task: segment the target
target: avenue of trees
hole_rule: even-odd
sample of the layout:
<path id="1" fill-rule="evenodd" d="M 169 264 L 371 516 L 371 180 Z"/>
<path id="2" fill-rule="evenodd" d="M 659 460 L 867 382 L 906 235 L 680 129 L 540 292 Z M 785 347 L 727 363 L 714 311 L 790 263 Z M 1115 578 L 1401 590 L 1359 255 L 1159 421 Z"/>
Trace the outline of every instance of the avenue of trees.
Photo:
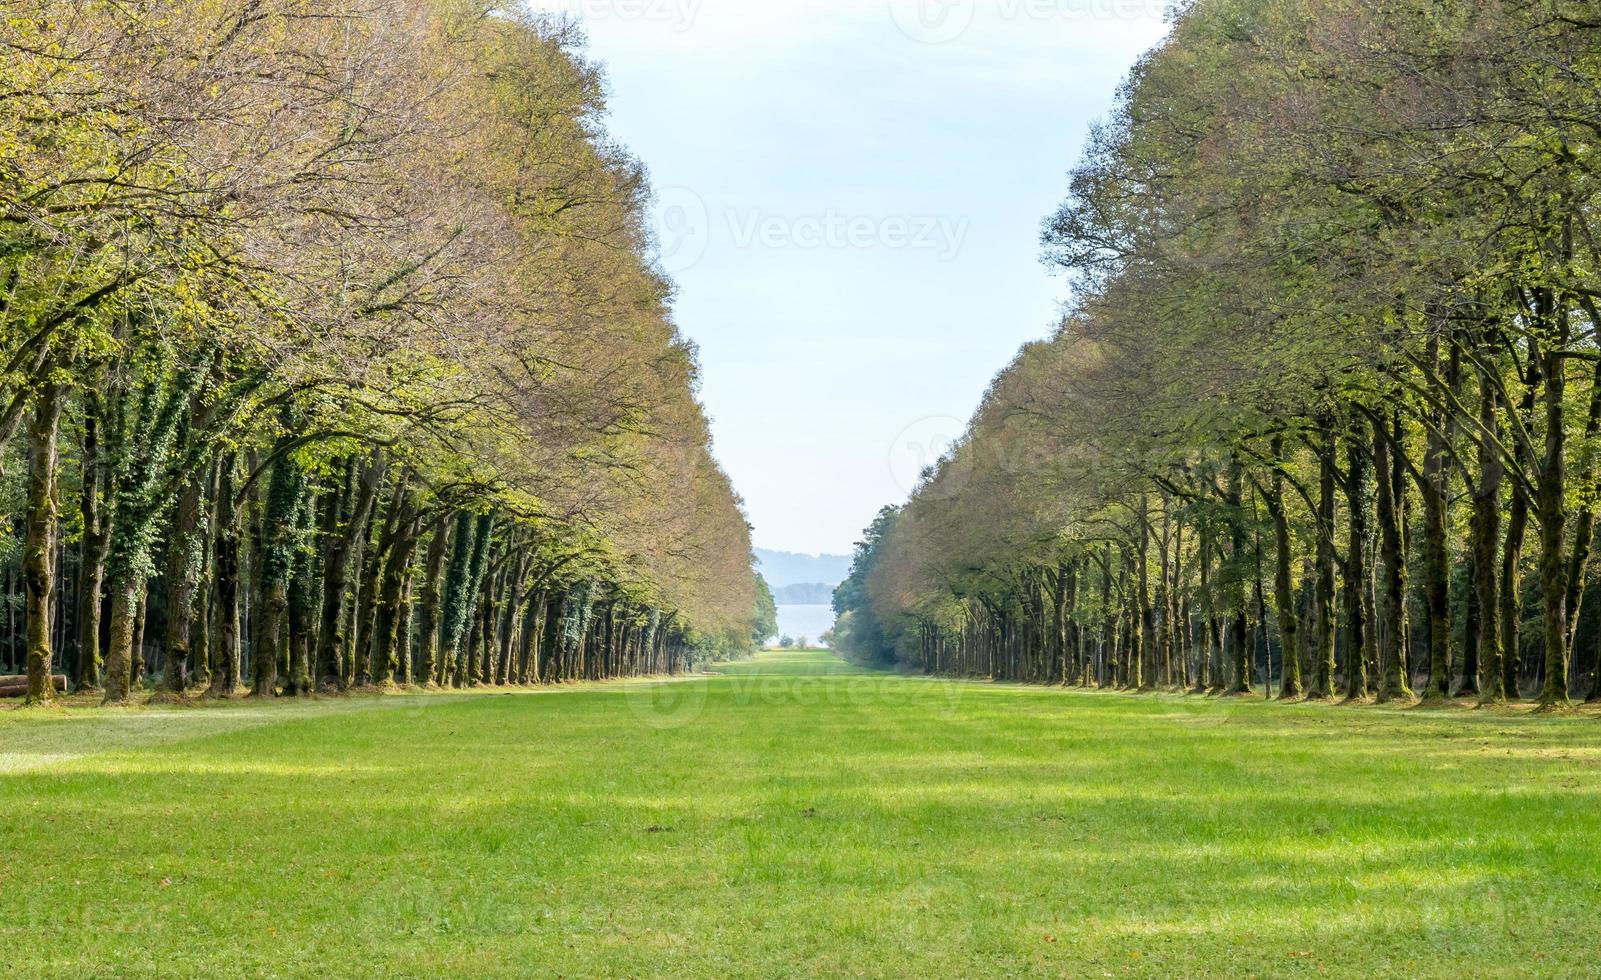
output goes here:
<path id="1" fill-rule="evenodd" d="M 301 694 L 366 686 L 520 684 L 665 673 L 748 650 L 771 629 L 771 600 L 757 584 L 742 506 L 713 458 L 697 390 L 697 352 L 676 330 L 646 219 L 651 194 L 643 168 L 604 132 L 602 80 L 566 23 L 535 18 L 501 0 L 11 0 L 0 13 L 0 675 L 24 671 L 27 699 L 45 702 L 66 685 L 123 704 L 149 685 L 162 697 Z"/>
<path id="2" fill-rule="evenodd" d="M 1176 12 L 1171 36 L 1137 65 L 1073 171 L 1067 200 L 1044 225 L 1045 260 L 1068 274 L 1075 298 L 1051 339 L 1027 345 L 994 382 L 963 438 L 924 478 L 906 507 L 883 511 L 858 547 L 853 575 L 837 592 L 838 645 L 858 658 L 942 673 L 1057 683 L 1318 698 L 1533 700 L 1549 708 L 1601 695 L 1601 605 L 1594 558 L 1601 471 L 1601 13 L 1579 0 L 1192 0 Z"/>

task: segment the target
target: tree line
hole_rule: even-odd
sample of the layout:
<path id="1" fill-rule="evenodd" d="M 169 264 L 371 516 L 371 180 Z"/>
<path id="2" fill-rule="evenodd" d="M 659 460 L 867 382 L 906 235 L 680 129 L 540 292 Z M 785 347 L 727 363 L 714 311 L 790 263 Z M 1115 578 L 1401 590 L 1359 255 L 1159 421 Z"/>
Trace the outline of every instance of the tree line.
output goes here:
<path id="1" fill-rule="evenodd" d="M 1066 274 L 1074 296 L 1050 339 L 1028 344 L 993 383 L 962 438 L 923 478 L 906 506 L 882 511 L 858 547 L 852 576 L 836 593 L 839 645 L 859 658 L 936 672 L 1057 683 L 1350 699 L 1531 699 L 1550 709 L 1601 696 L 1601 607 L 1592 560 L 1601 495 L 1601 250 L 1595 224 L 1601 179 L 1601 21 L 1591 4 L 1561 0 L 1192 0 L 1175 11 L 1171 35 L 1137 64 L 1070 175 L 1068 198 L 1043 226 L 1044 261 Z"/>
<path id="2" fill-rule="evenodd" d="M 24 670 L 27 700 L 50 701 L 64 685 L 124 704 L 149 685 L 162 698 L 299 695 L 367 686 L 521 684 L 665 673 L 748 650 L 766 625 L 741 504 L 711 453 L 694 349 L 671 320 L 672 285 L 654 259 L 647 172 L 604 129 L 604 81 L 571 25 L 499 0 L 218 0 L 15 0 L 0 20 L 0 570 L 0 662 Z"/>

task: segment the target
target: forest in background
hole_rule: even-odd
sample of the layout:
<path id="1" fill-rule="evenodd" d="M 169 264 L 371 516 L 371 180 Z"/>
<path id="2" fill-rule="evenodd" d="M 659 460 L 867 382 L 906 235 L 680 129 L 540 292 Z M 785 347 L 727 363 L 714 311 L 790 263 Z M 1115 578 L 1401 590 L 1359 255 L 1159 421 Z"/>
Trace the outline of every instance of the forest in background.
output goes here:
<path id="1" fill-rule="evenodd" d="M 124 704 L 149 684 L 163 697 L 300 694 L 373 685 L 527 683 L 662 673 L 745 652 L 771 631 L 771 600 L 756 578 L 742 505 L 711 453 L 694 349 L 671 320 L 672 285 L 653 260 L 646 170 L 605 132 L 603 80 L 571 25 L 498 0 L 205 0 L 16 0 L 0 16 L 0 445 L 0 664 L 13 664 L 27 701 L 49 701 L 64 685 Z"/>
<path id="2" fill-rule="evenodd" d="M 859 660 L 934 672 L 1052 683 L 1244 693 L 1258 685 L 1287 698 L 1535 700 L 1547 709 L 1601 696 L 1593 551 L 1601 489 L 1601 246 L 1596 231 L 1601 101 L 1601 19 L 1592 3 L 1549 0 L 1192 0 L 1175 11 L 1171 36 L 1138 63 L 1071 173 L 1067 201 L 1044 223 L 1044 260 L 1067 274 L 1075 298 L 1050 339 L 1028 345 L 995 380 L 962 439 L 922 480 L 905 507 L 884 509 L 858 546 L 852 575 L 836 593 L 838 646 Z"/>

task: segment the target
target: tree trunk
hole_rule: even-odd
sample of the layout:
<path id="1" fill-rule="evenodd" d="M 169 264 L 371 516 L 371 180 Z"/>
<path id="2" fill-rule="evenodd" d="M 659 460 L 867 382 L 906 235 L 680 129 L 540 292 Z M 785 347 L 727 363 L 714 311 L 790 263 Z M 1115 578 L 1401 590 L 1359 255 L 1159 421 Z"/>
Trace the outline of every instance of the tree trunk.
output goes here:
<path id="1" fill-rule="evenodd" d="M 1322 423 L 1324 438 L 1319 447 L 1319 510 L 1317 516 L 1317 582 L 1315 596 L 1316 642 L 1315 649 L 1315 668 L 1309 698 L 1318 699 L 1331 698 L 1334 692 L 1335 650 L 1335 590 L 1336 562 L 1334 546 L 1336 503 L 1335 433 L 1332 420 L 1324 419 Z"/>
<path id="2" fill-rule="evenodd" d="M 418 542 L 419 522 L 416 512 L 415 496 L 408 492 L 401 521 L 385 565 L 380 590 L 375 634 L 377 643 L 373 666 L 374 682 L 380 684 L 389 683 L 395 671 L 404 667 L 402 661 L 409 661 L 409 628 L 403 633 L 401 629 L 404 609 L 409 605 L 408 589 L 413 556 Z M 409 665 L 402 670 L 408 681 L 410 676 Z"/>
<path id="3" fill-rule="evenodd" d="M 1601 489 L 1596 486 L 1598 455 L 1596 444 L 1601 435 L 1601 359 L 1594 366 L 1590 399 L 1581 444 L 1582 452 L 1575 475 L 1575 481 L 1580 489 L 1582 501 L 1574 516 L 1574 535 L 1566 575 L 1565 607 L 1568 621 L 1568 649 L 1573 651 L 1579 622 L 1588 563 L 1596 531 L 1595 493 Z M 1587 700 L 1594 701 L 1601 697 L 1601 667 L 1597 668 Z"/>
<path id="4" fill-rule="evenodd" d="M 1346 492 L 1349 508 L 1347 551 L 1345 574 L 1345 600 L 1348 631 L 1346 666 L 1346 701 L 1365 699 L 1367 692 L 1367 664 L 1370 642 L 1365 615 L 1364 593 L 1368 578 L 1365 555 L 1368 531 L 1368 459 L 1359 439 L 1360 427 L 1354 425 L 1347 448 L 1347 485 Z"/>
<path id="5" fill-rule="evenodd" d="M 430 686 L 438 684 L 436 675 L 439 666 L 442 581 L 446 558 L 449 553 L 451 525 L 446 514 L 436 520 L 425 560 L 423 593 L 418 616 L 419 651 L 417 680 L 421 685 Z"/>
<path id="6" fill-rule="evenodd" d="M 252 697 L 276 697 L 279 663 L 284 662 L 290 579 L 293 569 L 302 491 L 302 475 L 284 450 L 288 437 L 281 437 L 275 449 L 278 455 L 273 467 L 262 528 L 261 590 L 259 627 L 255 630 Z"/>
<path id="7" fill-rule="evenodd" d="M 1480 395 L 1479 480 L 1474 492 L 1474 513 L 1472 531 L 1474 588 L 1478 613 L 1478 671 L 1483 680 L 1482 696 L 1485 701 L 1504 700 L 1504 676 L 1501 664 L 1501 636 L 1498 620 L 1500 608 L 1499 590 L 1500 586 L 1496 552 L 1500 529 L 1500 494 L 1504 468 L 1502 460 L 1490 437 L 1498 428 L 1498 398 L 1492 380 L 1480 369 Z M 1461 694 L 1473 693 L 1480 690 L 1478 677 L 1464 676 Z"/>
<path id="8" fill-rule="evenodd" d="M 106 661 L 105 689 L 102 703 L 106 705 L 127 704 L 131 697 L 132 677 L 132 651 L 134 646 L 135 624 L 140 594 L 140 583 L 130 575 L 117 576 L 112 593 L 109 633 L 108 655 Z"/>
<path id="9" fill-rule="evenodd" d="M 316 510 L 316 492 L 304 490 L 296 513 L 295 530 L 296 545 L 291 569 L 288 616 L 286 624 L 289 664 L 284 693 L 294 696 L 311 695 L 315 690 L 313 672 L 315 656 L 316 624 L 321 606 L 320 589 L 323 577 L 319 562 L 321 555 L 320 548 L 307 546 L 305 542 L 315 540 Z"/>
<path id="10" fill-rule="evenodd" d="M 460 649 L 471 614 L 471 598 L 468 594 L 468 585 L 475 547 L 475 526 L 472 514 L 464 510 L 458 512 L 453 537 L 453 549 L 445 584 L 445 593 L 442 616 L 443 630 L 441 671 L 452 686 L 461 687 L 465 665 L 461 663 Z"/>
<path id="11" fill-rule="evenodd" d="M 146 677 L 147 666 L 145 654 L 149 606 L 149 579 L 143 579 L 139 582 L 138 599 L 135 608 L 135 614 L 132 650 L 133 654 L 131 676 L 132 684 L 137 687 L 143 684 Z"/>
<path id="12" fill-rule="evenodd" d="M 266 582 L 258 607 L 260 611 L 258 621 L 254 627 L 254 648 L 251 696 L 268 698 L 277 697 L 278 665 L 281 659 L 281 641 L 288 603 L 287 584 L 281 581 L 273 580 Z"/>
<path id="13" fill-rule="evenodd" d="M 322 600 L 315 672 L 318 686 L 324 689 L 343 689 L 346 674 L 344 660 L 348 639 L 348 588 L 354 553 L 364 538 L 373 503 L 383 480 L 386 458 L 376 450 L 357 475 L 353 461 L 347 464 L 346 479 L 340 493 L 329 496 L 324 521 L 328 551 L 323 570 Z"/>
<path id="14" fill-rule="evenodd" d="M 203 487 L 200 479 L 191 473 L 180 488 L 169 539 L 166 580 L 167 592 L 166 626 L 164 643 L 165 665 L 163 687 L 168 694 L 182 696 L 189 683 L 190 638 L 196 587 L 199 582 L 203 557 L 203 534 L 202 506 Z"/>
<path id="15" fill-rule="evenodd" d="M 1566 509 L 1564 401 L 1566 364 L 1561 354 L 1567 330 L 1559 325 L 1557 342 L 1545 348 L 1542 361 L 1545 384 L 1545 443 L 1536 503 L 1539 513 L 1541 552 L 1539 561 L 1542 593 L 1544 600 L 1543 633 L 1545 664 L 1545 682 L 1540 698 L 1541 706 L 1547 708 L 1568 704 L 1567 620 L 1565 607 L 1566 583 L 1565 529 Z M 1552 317 L 1557 324 L 1565 324 L 1563 317 Z"/>
<path id="16" fill-rule="evenodd" d="M 1450 603 L 1450 570 L 1446 521 L 1448 504 L 1447 491 L 1448 477 L 1443 440 L 1430 429 L 1428 455 L 1425 462 L 1423 571 L 1425 604 L 1428 624 L 1429 673 L 1425 698 L 1444 698 L 1450 695 L 1453 627 Z"/>
<path id="17" fill-rule="evenodd" d="M 163 397 L 161 384 L 152 381 L 144 386 L 132 431 L 124 432 L 118 424 L 118 446 L 112 456 L 120 461 L 112 484 L 116 505 L 115 516 L 110 522 L 112 537 L 106 561 L 112 597 L 112 621 L 106 659 L 106 686 L 104 704 L 126 703 L 143 670 L 143 628 L 146 584 L 153 570 L 151 553 L 160 519 L 170 504 L 162 488 L 161 462 L 168 456 L 179 426 L 187 418 L 190 404 L 213 362 L 210 356 L 182 371 L 174 388 Z"/>
<path id="18" fill-rule="evenodd" d="M 518 683 L 522 685 L 537 683 L 542 679 L 537 676 L 539 640 L 542 634 L 543 624 L 542 616 L 546 606 L 546 592 L 541 588 L 525 601 L 526 607 L 520 645 Z"/>
<path id="19" fill-rule="evenodd" d="M 504 609 L 500 652 L 498 658 L 496 683 L 503 685 L 517 682 L 519 672 L 515 662 L 515 658 L 529 558 L 527 552 L 520 550 L 513 565 L 506 604 Z"/>
<path id="20" fill-rule="evenodd" d="M 364 686 L 373 682 L 372 663 L 376 648 L 376 627 L 378 594 L 383 566 L 394 535 L 399 514 L 396 506 L 402 487 L 397 483 L 390 493 L 384 522 L 375 535 L 369 534 L 368 547 L 358 550 L 356 557 L 361 564 L 360 577 L 355 589 L 355 602 L 349 634 L 349 670 L 354 684 Z"/>
<path id="21" fill-rule="evenodd" d="M 212 652 L 211 682 L 207 694 L 214 698 L 231 698 L 239 686 L 240 672 L 240 550 L 242 531 L 234 498 L 234 471 L 237 461 L 229 454 L 220 461 L 217 489 L 217 524 L 214 535 L 214 549 L 217 633 L 217 640 Z"/>
<path id="22" fill-rule="evenodd" d="M 101 682 L 102 659 L 99 640 L 106 560 L 109 544 L 109 509 L 103 506 L 102 495 L 105 484 L 105 467 L 99 448 L 100 399 L 97 394 L 86 393 L 82 448 L 83 452 L 80 509 L 83 531 L 80 553 L 77 626 L 78 654 L 76 685 L 79 691 L 99 690 Z"/>
<path id="23" fill-rule="evenodd" d="M 1518 699 L 1522 639 L 1521 635 L 1522 605 L 1520 572 L 1529 513 L 1528 497 L 1517 484 L 1511 486 L 1511 505 L 1508 509 L 1504 541 L 1501 554 L 1498 592 L 1500 604 L 1498 619 L 1501 636 L 1500 651 L 1502 670 L 1501 692 L 1509 701 Z"/>
<path id="24" fill-rule="evenodd" d="M 1248 549 L 1242 495 L 1244 476 L 1238 456 L 1231 453 L 1226 503 L 1231 534 L 1231 556 L 1233 567 L 1228 578 L 1231 605 L 1230 640 L 1232 659 L 1232 675 L 1227 694 L 1250 694 L 1250 651 L 1247 645 L 1249 632 L 1246 615 L 1245 560 Z"/>
<path id="25" fill-rule="evenodd" d="M 1380 562 L 1382 567 L 1384 634 L 1380 657 L 1381 669 L 1380 700 L 1410 699 L 1413 695 L 1408 676 L 1406 642 L 1406 567 L 1403 544 L 1401 495 L 1405 487 L 1395 477 L 1395 455 L 1401 451 L 1384 422 L 1375 416 L 1372 424 L 1378 489 L 1377 512 L 1380 529 Z"/>
<path id="26" fill-rule="evenodd" d="M 1295 699 L 1303 695 L 1299 647 L 1297 641 L 1298 617 L 1295 601 L 1292 573 L 1292 542 L 1284 501 L 1282 472 L 1276 466 L 1271 491 L 1266 500 L 1274 526 L 1275 548 L 1274 600 L 1281 639 L 1282 676 L 1279 696 L 1281 700 Z M 1272 453 L 1276 464 L 1282 464 L 1284 453 L 1283 436 L 1275 436 L 1272 441 Z"/>
<path id="27" fill-rule="evenodd" d="M 1148 649 L 1152 641 L 1148 568 L 1150 531 L 1147 499 L 1142 495 L 1138 520 L 1139 524 L 1134 573 L 1134 582 L 1137 593 L 1131 606 L 1131 648 L 1129 660 L 1128 687 L 1135 690 L 1146 690 L 1153 679 L 1147 676 L 1146 661 L 1149 655 Z"/>
<path id="28" fill-rule="evenodd" d="M 58 526 L 56 501 L 59 472 L 58 432 L 65 392 L 61 384 L 49 380 L 39 391 L 29 432 L 29 483 L 26 530 L 22 565 L 27 619 L 27 681 L 26 704 L 44 704 L 54 700 L 52 630 L 56 588 L 56 557 Z"/>
<path id="29" fill-rule="evenodd" d="M 1213 584 L 1214 546 L 1214 531 L 1209 523 L 1202 523 L 1199 535 L 1199 583 L 1202 625 L 1201 629 L 1202 637 L 1193 692 L 1204 693 L 1210 690 L 1212 677 L 1212 657 L 1216 608 L 1215 588 Z"/>

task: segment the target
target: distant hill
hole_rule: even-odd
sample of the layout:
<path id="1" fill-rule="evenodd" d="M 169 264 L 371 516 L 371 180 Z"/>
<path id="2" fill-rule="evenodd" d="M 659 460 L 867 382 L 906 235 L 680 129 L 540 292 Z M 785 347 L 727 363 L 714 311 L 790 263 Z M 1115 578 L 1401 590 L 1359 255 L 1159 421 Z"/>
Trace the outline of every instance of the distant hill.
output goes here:
<path id="1" fill-rule="evenodd" d="M 759 569 L 774 591 L 776 600 L 779 591 L 787 586 L 822 584 L 829 592 L 849 575 L 850 557 L 837 555 L 809 555 L 756 548 L 755 553 L 759 563 Z"/>
<path id="2" fill-rule="evenodd" d="M 800 583 L 774 588 L 773 592 L 776 604 L 801 605 L 831 605 L 834 587 L 825 583 L 812 582 L 810 583 Z"/>

